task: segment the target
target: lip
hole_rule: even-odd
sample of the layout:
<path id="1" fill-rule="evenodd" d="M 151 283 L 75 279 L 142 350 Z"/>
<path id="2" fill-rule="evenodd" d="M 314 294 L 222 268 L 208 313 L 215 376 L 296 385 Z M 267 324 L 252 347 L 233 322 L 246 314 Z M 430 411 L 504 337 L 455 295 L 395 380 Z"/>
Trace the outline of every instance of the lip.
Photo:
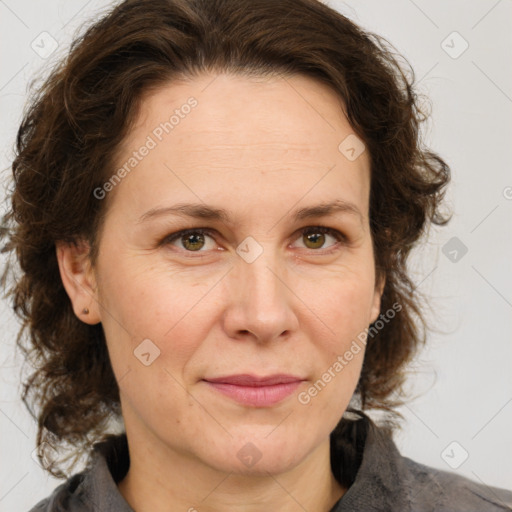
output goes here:
<path id="1" fill-rule="evenodd" d="M 267 376 L 256 376 L 248 374 L 240 374 L 213 378 L 203 379 L 208 385 L 216 391 L 242 404 L 257 407 L 269 407 L 280 402 L 293 393 L 295 390 L 305 379 L 296 376 L 284 374 L 279 374 Z"/>

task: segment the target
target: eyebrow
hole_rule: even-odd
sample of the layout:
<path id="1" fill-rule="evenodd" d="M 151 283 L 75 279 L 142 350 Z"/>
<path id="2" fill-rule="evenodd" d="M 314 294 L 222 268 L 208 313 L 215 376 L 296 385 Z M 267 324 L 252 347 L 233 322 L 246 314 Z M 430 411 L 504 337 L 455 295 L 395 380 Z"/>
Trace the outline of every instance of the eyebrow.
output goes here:
<path id="1" fill-rule="evenodd" d="M 214 221 L 220 221 L 228 225 L 233 223 L 227 210 L 199 203 L 180 203 L 173 206 L 167 207 L 154 208 L 144 213 L 136 223 L 142 223 L 154 218 L 169 215 L 185 216 L 193 218 Z M 354 204 L 344 200 L 338 199 L 333 201 L 298 209 L 292 215 L 292 220 L 297 221 L 311 218 L 324 217 L 338 213 L 344 213 L 357 216 L 363 225 L 363 216 L 358 207 Z"/>

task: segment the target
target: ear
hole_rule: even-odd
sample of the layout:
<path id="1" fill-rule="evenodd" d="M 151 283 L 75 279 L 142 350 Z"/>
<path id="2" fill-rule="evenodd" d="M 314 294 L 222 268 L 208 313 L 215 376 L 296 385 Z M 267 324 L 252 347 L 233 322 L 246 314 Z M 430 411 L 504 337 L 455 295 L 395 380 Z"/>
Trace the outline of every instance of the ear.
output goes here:
<path id="1" fill-rule="evenodd" d="M 371 308 L 370 323 L 372 323 L 376 321 L 380 314 L 381 300 L 382 295 L 384 290 L 386 279 L 383 274 L 380 278 L 376 279 L 376 283 L 374 291 L 372 306 Z"/>
<path id="2" fill-rule="evenodd" d="M 99 305 L 97 293 L 96 277 L 89 258 L 90 247 L 88 243 L 82 239 L 74 243 L 62 242 L 56 242 L 56 251 L 60 274 L 63 285 L 71 301 L 75 315 L 83 322 L 92 325 L 99 323 L 101 319 L 99 309 Z"/>

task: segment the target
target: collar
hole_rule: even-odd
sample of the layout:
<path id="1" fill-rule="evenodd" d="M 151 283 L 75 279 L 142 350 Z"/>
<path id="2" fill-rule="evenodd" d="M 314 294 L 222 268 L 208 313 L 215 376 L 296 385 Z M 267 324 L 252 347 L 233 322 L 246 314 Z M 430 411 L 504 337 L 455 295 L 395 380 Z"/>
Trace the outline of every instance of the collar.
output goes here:
<path id="1" fill-rule="evenodd" d="M 344 466 L 343 460 L 352 451 L 359 460 L 358 467 L 354 475 L 347 471 L 345 476 L 349 478 L 349 487 L 347 491 L 331 510 L 333 512 L 386 511 L 399 510 L 403 512 L 410 510 L 411 500 L 409 489 L 410 471 L 393 440 L 390 428 L 385 426 L 378 426 L 364 413 L 359 412 L 360 420 L 347 422 L 342 420 L 331 435 L 331 462 L 332 470 L 336 478 L 341 481 L 344 475 L 336 473 Z"/>
<path id="2" fill-rule="evenodd" d="M 349 486 L 347 491 L 331 510 L 331 512 L 354 512 L 376 510 L 410 510 L 411 501 L 409 481 L 410 477 L 405 458 L 401 456 L 387 428 L 377 426 L 365 413 L 359 413 L 360 420 L 354 421 L 342 419 L 331 435 L 331 465 L 333 473 L 338 480 L 348 482 Z M 91 469 L 85 472 L 76 496 L 83 504 L 92 502 L 94 510 L 108 510 L 112 512 L 134 512 L 118 490 L 117 484 L 125 475 L 129 466 L 128 448 L 126 434 L 107 436 L 104 441 L 94 444 Z M 346 462 L 352 457 L 351 463 Z"/>
<path id="3" fill-rule="evenodd" d="M 81 484 L 80 501 L 86 503 L 92 503 L 93 507 L 87 509 L 102 511 L 107 510 L 111 512 L 134 512 L 119 491 L 117 485 L 125 476 L 129 467 L 129 453 L 126 432 L 118 435 L 109 435 L 101 442 L 94 444 L 91 456 L 92 462 L 89 470 L 84 473 L 84 478 Z"/>

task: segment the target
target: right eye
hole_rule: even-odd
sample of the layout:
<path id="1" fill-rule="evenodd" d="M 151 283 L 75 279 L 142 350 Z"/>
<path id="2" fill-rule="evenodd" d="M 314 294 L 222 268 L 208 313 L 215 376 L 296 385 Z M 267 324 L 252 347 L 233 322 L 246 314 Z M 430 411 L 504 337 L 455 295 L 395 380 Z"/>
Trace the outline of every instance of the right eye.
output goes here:
<path id="1" fill-rule="evenodd" d="M 213 231 L 206 228 L 195 228 L 191 229 L 183 230 L 167 235 L 161 244 L 172 245 L 177 241 L 181 244 L 181 248 L 186 252 L 206 252 L 201 250 L 206 244 L 206 238 L 208 237 L 213 239 L 212 235 Z"/>

